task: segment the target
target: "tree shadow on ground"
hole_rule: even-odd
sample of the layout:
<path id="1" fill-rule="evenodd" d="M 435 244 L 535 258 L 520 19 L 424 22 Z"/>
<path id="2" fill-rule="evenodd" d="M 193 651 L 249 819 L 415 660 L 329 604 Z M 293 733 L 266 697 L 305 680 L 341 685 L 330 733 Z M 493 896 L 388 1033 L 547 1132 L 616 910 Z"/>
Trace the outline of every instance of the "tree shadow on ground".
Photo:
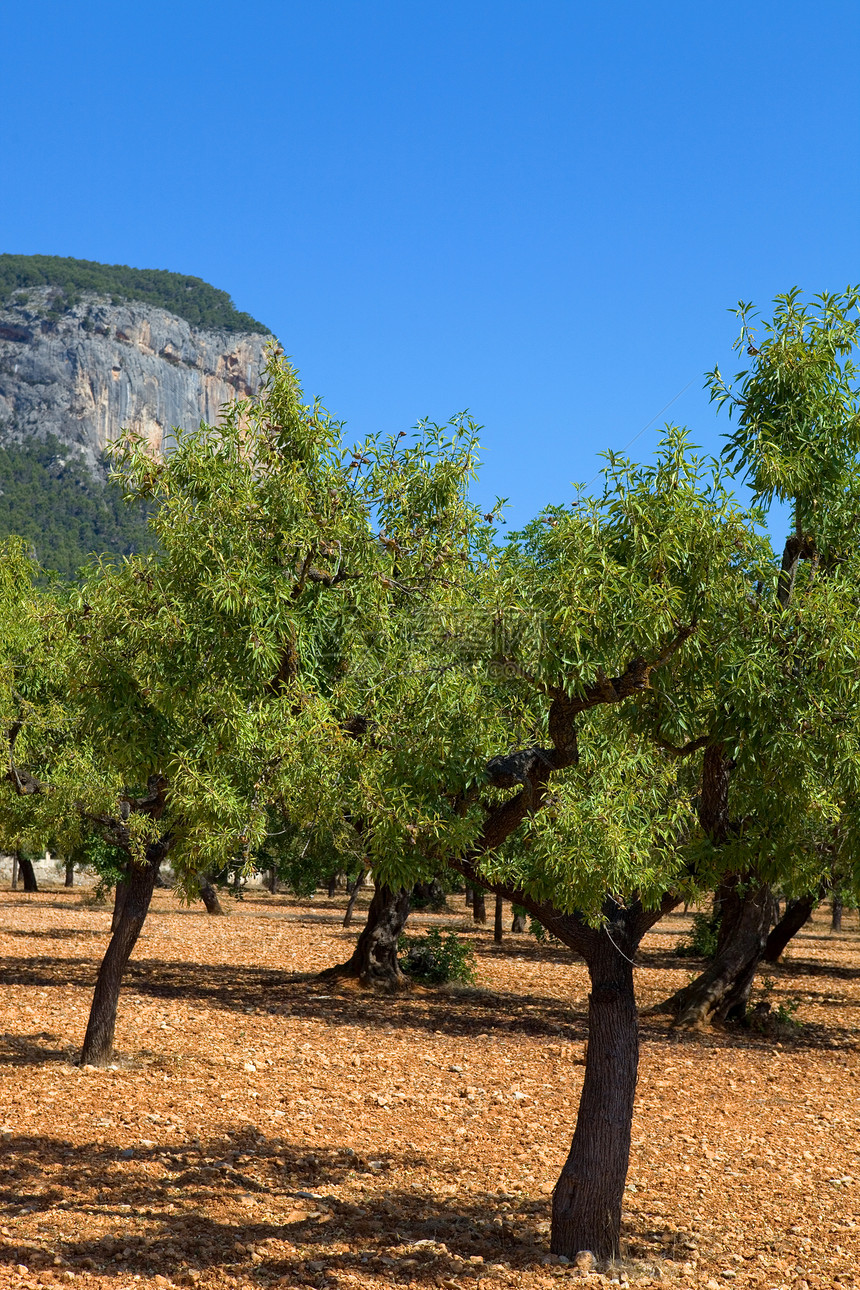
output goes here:
<path id="1" fill-rule="evenodd" d="M 437 1284 L 456 1275 L 479 1275 L 490 1264 L 506 1264 L 513 1269 L 532 1266 L 546 1255 L 549 1202 L 507 1193 L 472 1192 L 455 1196 L 382 1187 L 356 1199 L 356 1186 L 428 1165 L 415 1152 L 367 1160 L 347 1148 L 309 1149 L 247 1129 L 205 1141 L 190 1139 L 167 1148 L 151 1145 L 125 1149 L 87 1144 L 78 1147 L 60 1138 L 13 1136 L 0 1167 L 0 1217 L 6 1221 L 14 1214 L 37 1213 L 55 1219 L 55 1233 L 20 1241 L 6 1227 L 0 1242 L 0 1262 L 22 1264 L 32 1271 L 57 1265 L 123 1279 L 164 1274 L 188 1285 L 209 1270 L 219 1269 L 254 1285 L 288 1277 L 290 1284 L 314 1284 L 327 1272 L 367 1273 L 411 1284 Z M 99 1236 L 70 1236 L 63 1215 L 95 1223 L 107 1221 L 111 1230 Z M 631 1239 L 631 1252 L 649 1253 L 645 1236 Z"/>
<path id="2" fill-rule="evenodd" d="M 857 981 L 860 977 L 860 966 L 851 966 L 834 963 L 830 961 L 826 962 L 810 959 L 797 958 L 793 956 L 777 965 L 765 965 L 772 970 L 776 966 L 781 973 L 788 976 L 817 977 L 828 977 L 846 981 Z"/>
<path id="3" fill-rule="evenodd" d="M 439 1284 L 454 1276 L 479 1276 L 492 1264 L 525 1270 L 546 1256 L 549 1202 L 512 1193 L 471 1192 L 452 1195 L 383 1188 L 360 1199 L 337 1194 L 356 1182 L 382 1180 L 395 1168 L 401 1174 L 428 1164 L 415 1152 L 366 1160 L 348 1148 L 310 1149 L 244 1128 L 221 1138 L 125 1149 L 88 1144 L 76 1147 L 61 1138 L 12 1137 L 0 1169 L 0 1216 L 27 1213 L 53 1215 L 60 1229 L 63 1212 L 109 1223 L 112 1230 L 100 1236 L 47 1235 L 38 1240 L 16 1241 L 7 1228 L 0 1244 L 0 1261 L 36 1269 L 57 1264 L 124 1280 L 161 1274 L 190 1285 L 203 1273 L 217 1269 L 259 1286 L 285 1277 L 294 1284 L 319 1284 L 328 1272 L 363 1272 L 407 1284 Z M 666 1257 L 667 1244 L 682 1245 L 684 1236 L 662 1228 L 626 1234 L 628 1258 Z"/>
<path id="4" fill-rule="evenodd" d="M 0 1035 L 0 1066 L 19 1067 L 42 1065 L 53 1062 L 70 1063 L 74 1061 L 77 1050 L 61 1043 L 59 1036 L 49 1031 L 41 1031 L 33 1034 L 17 1035 Z"/>
<path id="5" fill-rule="evenodd" d="M 587 999 L 574 1004 L 555 996 L 494 991 L 462 986 L 420 987 L 397 995 L 383 995 L 304 974 L 290 974 L 254 966 L 208 965 L 204 975 L 193 961 L 138 959 L 129 966 L 120 1008 L 129 1007 L 134 997 L 161 1000 L 182 1000 L 245 1016 L 258 1012 L 320 1022 L 338 1027 L 384 1026 L 387 1030 L 461 1037 L 484 1034 L 540 1037 L 561 1043 L 580 1043 L 587 1037 Z M 669 1017 L 644 1010 L 641 1017 L 641 1034 L 644 1042 L 669 1042 L 769 1048 L 778 1040 L 795 1048 L 857 1047 L 852 1027 L 806 1023 L 776 1035 L 740 1026 L 703 1034 L 671 1031 Z M 0 981 L 35 988 L 78 986 L 90 990 L 95 980 L 96 963 L 86 959 L 54 959 L 44 956 L 36 959 L 6 960 L 0 966 Z M 69 1060 L 69 1051 L 21 1039 L 0 1044 L 0 1064 L 29 1065 L 44 1061 Z"/>
<path id="6" fill-rule="evenodd" d="M 208 965 L 203 976 L 197 964 L 176 960 L 137 959 L 128 967 L 120 1008 L 136 997 L 163 1000 L 182 1000 L 244 1015 L 254 1011 L 322 1021 L 339 1026 L 378 1024 L 381 1018 L 388 1028 L 435 1032 L 458 1036 L 486 1032 L 540 1035 L 568 1040 L 583 1038 L 584 1010 L 552 996 L 523 996 L 469 987 L 416 988 L 393 997 L 317 979 L 315 975 L 282 972 L 253 966 Z M 33 959 L 5 960 L 0 964 L 0 982 L 35 989 L 73 986 L 89 990 L 93 988 L 97 965 L 92 959 L 56 959 L 42 956 Z"/>
<path id="7" fill-rule="evenodd" d="M 29 940 L 48 940 L 69 942 L 78 939 L 106 939 L 109 935 L 109 929 L 80 928 L 76 927 L 61 928 L 57 927 L 36 929 L 6 929 L 3 934 L 5 937 Z"/>

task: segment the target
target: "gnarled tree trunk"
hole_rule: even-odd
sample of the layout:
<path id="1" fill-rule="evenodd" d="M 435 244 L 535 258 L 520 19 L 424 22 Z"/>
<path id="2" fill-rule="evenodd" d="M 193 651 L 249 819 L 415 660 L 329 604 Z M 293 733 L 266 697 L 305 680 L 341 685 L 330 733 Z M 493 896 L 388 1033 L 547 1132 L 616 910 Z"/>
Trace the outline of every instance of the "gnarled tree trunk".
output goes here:
<path id="1" fill-rule="evenodd" d="M 714 912 L 721 918 L 717 949 L 713 960 L 699 977 L 664 1003 L 660 1010 L 675 1013 L 675 1025 L 685 1028 L 701 1027 L 711 1022 L 743 1019 L 757 968 L 761 960 L 772 919 L 773 899 L 771 888 L 750 871 L 744 874 L 732 874 L 723 879 L 714 896 Z M 724 846 L 731 831 L 729 804 L 730 777 L 733 765 L 720 742 L 707 746 L 704 754 L 699 811 L 700 823 L 716 848 Z"/>
<path id="2" fill-rule="evenodd" d="M 147 847 L 145 864 L 141 865 L 130 864 L 125 883 L 125 895 L 115 912 L 115 928 L 99 970 L 81 1057 L 82 1065 L 104 1066 L 108 1064 L 112 1054 L 118 1004 L 124 971 L 144 924 L 151 900 L 159 868 L 169 846 L 163 839 Z"/>
<path id="3" fill-rule="evenodd" d="M 322 979 L 357 979 L 363 986 L 390 991 L 409 988 L 410 983 L 400 968 L 398 957 L 398 940 L 409 914 L 410 892 L 406 888 L 394 889 L 382 883 L 376 883 L 366 922 L 351 958 L 344 964 L 321 973 Z"/>
<path id="4" fill-rule="evenodd" d="M 772 893 L 768 884 L 760 882 L 753 874 L 732 875 L 723 882 L 715 895 L 715 906 L 722 918 L 716 956 L 699 977 L 669 999 L 661 1010 L 675 1013 L 675 1024 L 682 1028 L 698 1028 L 710 1023 L 744 1020 L 756 970 L 764 954 L 772 913 Z"/>

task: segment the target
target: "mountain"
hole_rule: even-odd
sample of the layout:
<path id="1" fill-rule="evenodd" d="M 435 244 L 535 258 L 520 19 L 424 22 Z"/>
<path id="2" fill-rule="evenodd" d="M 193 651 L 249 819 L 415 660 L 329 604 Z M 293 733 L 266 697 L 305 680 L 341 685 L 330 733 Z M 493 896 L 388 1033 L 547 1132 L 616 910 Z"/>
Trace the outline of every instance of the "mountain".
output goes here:
<path id="1" fill-rule="evenodd" d="M 199 279 L 162 271 L 138 270 L 58 257 L 0 255 L 0 539 L 12 531 L 31 540 L 40 562 L 69 576 L 91 554 L 123 554 L 147 545 L 145 515 L 123 505 L 117 489 L 105 487 L 105 447 L 126 428 L 143 435 L 156 452 L 170 451 L 173 427 L 196 428 L 201 420 L 214 423 L 224 402 L 258 392 L 269 331 L 254 319 L 236 310 L 229 296 Z"/>
<path id="2" fill-rule="evenodd" d="M 38 564 L 68 580 L 74 579 L 78 570 L 94 555 L 122 556 L 152 549 L 156 544 L 147 523 L 148 509 L 142 502 L 126 502 L 121 488 L 94 475 L 76 454 L 71 454 L 54 436 L 15 444 L 0 444 L 0 540 L 13 533 L 27 541 Z"/>
<path id="3" fill-rule="evenodd" d="M 104 448 L 124 427 L 143 434 L 156 450 L 169 451 L 172 426 L 195 427 L 203 420 L 214 422 L 224 401 L 257 393 L 268 332 L 247 315 L 237 313 L 227 295 L 197 280 L 159 271 L 143 271 L 52 257 L 0 256 L 0 443 L 53 435 L 97 472 Z"/>

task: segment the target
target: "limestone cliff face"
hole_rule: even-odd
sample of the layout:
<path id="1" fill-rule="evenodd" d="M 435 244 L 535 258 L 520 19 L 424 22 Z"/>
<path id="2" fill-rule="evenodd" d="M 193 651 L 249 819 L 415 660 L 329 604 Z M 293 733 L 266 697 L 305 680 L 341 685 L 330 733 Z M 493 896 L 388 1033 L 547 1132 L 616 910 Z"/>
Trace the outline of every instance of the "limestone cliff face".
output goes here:
<path id="1" fill-rule="evenodd" d="M 57 315 L 52 288 L 32 288 L 0 309 L 0 439 L 9 440 L 52 434 L 68 445 L 77 447 L 94 470 L 104 446 L 126 428 L 142 434 L 155 450 L 168 451 L 174 427 L 196 428 L 201 419 L 214 424 L 225 401 L 257 393 L 267 336 L 196 328 L 163 309 L 137 302 L 114 304 L 106 297 L 87 294 L 74 306 Z"/>

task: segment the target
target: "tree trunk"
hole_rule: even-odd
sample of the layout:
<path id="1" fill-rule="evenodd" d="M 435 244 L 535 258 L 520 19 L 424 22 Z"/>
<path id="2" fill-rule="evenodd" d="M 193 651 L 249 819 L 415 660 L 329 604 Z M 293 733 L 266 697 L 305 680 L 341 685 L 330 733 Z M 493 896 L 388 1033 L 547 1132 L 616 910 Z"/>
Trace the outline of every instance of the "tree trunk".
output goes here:
<path id="1" fill-rule="evenodd" d="M 225 911 L 220 902 L 216 889 L 208 878 L 205 877 L 200 879 L 200 895 L 206 909 L 207 914 L 214 916 L 225 916 Z"/>
<path id="2" fill-rule="evenodd" d="M 268 888 L 272 895 L 277 894 L 278 884 L 277 870 L 273 868 L 269 871 L 268 880 Z"/>
<path id="3" fill-rule="evenodd" d="M 763 957 L 766 962 L 776 963 L 790 941 L 808 921 L 820 900 L 820 894 L 816 894 L 798 899 L 787 900 L 784 915 L 776 924 L 768 935 Z"/>
<path id="4" fill-rule="evenodd" d="M 771 920 L 772 898 L 770 887 L 749 875 L 735 875 L 728 876 L 715 894 L 715 912 L 718 908 L 722 918 L 716 955 L 702 974 L 665 1003 L 660 1010 L 674 1012 L 676 1026 L 683 1028 L 700 1028 L 713 1021 L 724 1022 L 743 1020 L 756 971 L 764 953 Z"/>
<path id="5" fill-rule="evenodd" d="M 368 914 L 367 922 L 359 938 L 351 958 L 344 964 L 321 973 L 323 979 L 357 979 L 363 986 L 390 991 L 409 988 L 410 983 L 401 970 L 398 959 L 398 940 L 409 915 L 410 891 L 403 888 L 396 890 L 377 882 Z"/>
<path id="6" fill-rule="evenodd" d="M 467 885 L 465 889 L 465 904 L 467 908 L 473 908 L 474 900 L 474 891 L 472 887 Z"/>
<path id="7" fill-rule="evenodd" d="M 519 934 L 525 933 L 528 929 L 528 919 L 527 912 L 519 906 L 513 906 L 513 916 L 511 928 L 511 932 Z"/>
<path id="8" fill-rule="evenodd" d="M 111 932 L 114 933 L 119 928 L 123 909 L 128 893 L 128 883 L 127 879 L 120 879 L 117 883 L 115 889 L 115 895 L 111 926 Z"/>
<path id="9" fill-rule="evenodd" d="M 19 870 L 23 878 L 23 890 L 27 893 L 34 893 L 38 892 L 38 886 L 32 862 L 27 852 L 19 851 L 17 855 Z"/>
<path id="10" fill-rule="evenodd" d="M 486 901 L 486 894 L 483 888 L 476 887 L 473 892 L 473 922 L 480 924 L 486 924 L 487 920 Z"/>
<path id="11" fill-rule="evenodd" d="M 116 926 L 99 970 L 81 1057 L 81 1065 L 105 1066 L 111 1059 L 120 989 L 125 968 L 143 927 L 151 900 L 159 867 L 168 848 L 163 841 L 148 845 L 144 866 L 130 864 L 125 886 L 125 896 L 115 914 Z"/>
<path id="12" fill-rule="evenodd" d="M 831 931 L 842 931 L 843 899 L 837 895 L 832 898 Z"/>
<path id="13" fill-rule="evenodd" d="M 343 924 L 343 928 L 349 928 L 351 924 L 354 912 L 355 905 L 366 880 L 367 874 L 367 870 L 362 870 L 356 878 L 351 891 L 344 917 Z"/>
<path id="14" fill-rule="evenodd" d="M 12 868 L 11 887 L 12 891 L 17 891 L 18 887 L 19 869 L 18 855 L 16 851 L 12 856 Z"/>
<path id="15" fill-rule="evenodd" d="M 74 888 L 74 860 L 67 860 L 65 866 L 65 877 L 64 884 L 66 888 Z"/>
<path id="16" fill-rule="evenodd" d="M 498 944 L 502 944 L 503 940 L 503 900 L 500 895 L 496 895 L 495 900 L 494 923 L 494 943 Z"/>
<path id="17" fill-rule="evenodd" d="M 328 884 L 328 898 L 333 899 L 336 893 L 338 882 L 338 874 L 336 870 L 329 875 Z"/>
<path id="18" fill-rule="evenodd" d="M 417 882 L 412 889 L 412 902 L 415 908 L 425 908 L 433 912 L 441 912 L 447 909 L 447 899 L 441 883 L 435 876 L 430 882 Z"/>
<path id="19" fill-rule="evenodd" d="M 619 917 L 594 935 L 592 950 L 585 954 L 591 982 L 586 1063 L 576 1126 L 570 1151 L 554 1191 L 552 1210 L 551 1252 L 571 1259 L 586 1249 L 602 1262 L 619 1256 L 622 1204 L 629 1159 L 631 1127 L 638 1068 L 639 1039 L 632 962 L 637 945 L 632 933 L 632 918 L 627 911 L 619 911 Z"/>

